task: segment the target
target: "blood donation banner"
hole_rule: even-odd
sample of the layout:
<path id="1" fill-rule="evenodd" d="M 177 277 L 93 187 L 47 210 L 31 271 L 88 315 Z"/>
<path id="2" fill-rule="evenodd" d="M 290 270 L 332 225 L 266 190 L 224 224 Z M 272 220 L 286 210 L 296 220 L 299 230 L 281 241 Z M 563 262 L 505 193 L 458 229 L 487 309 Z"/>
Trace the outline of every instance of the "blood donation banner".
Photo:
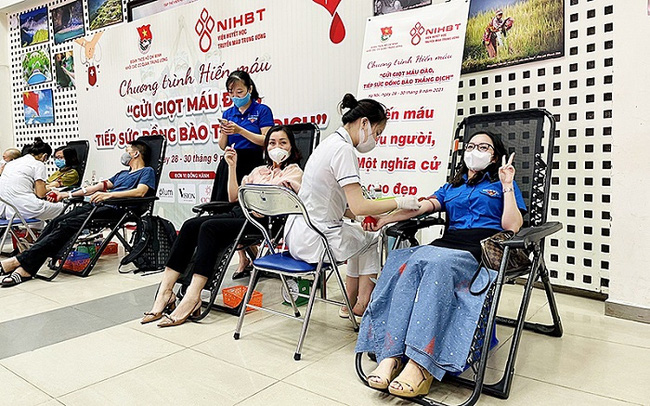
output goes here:
<path id="1" fill-rule="evenodd" d="M 258 88 L 264 104 L 272 109 L 276 123 L 314 122 L 322 129 L 325 136 L 340 124 L 336 106 L 346 92 L 353 92 L 357 85 L 364 19 L 372 14 L 371 3 L 353 0 L 202 0 L 109 29 L 76 40 L 73 57 L 78 61 L 77 84 L 79 127 L 81 137 L 90 140 L 91 148 L 86 177 L 108 178 L 121 169 L 119 159 L 127 142 L 141 136 L 161 134 L 167 138 L 168 144 L 164 170 L 158 191 L 158 212 L 179 226 L 189 216 L 193 205 L 209 201 L 216 168 L 223 152 L 218 148 L 219 118 L 232 104 L 225 88 L 225 80 L 232 71 L 241 69 L 250 73 Z"/>
<path id="2" fill-rule="evenodd" d="M 453 137 L 456 102 L 469 4 L 461 0 L 428 6 L 424 14 L 421 9 L 369 18 L 366 27 L 358 92 L 358 98 L 368 97 L 379 101 L 387 107 L 389 120 L 373 151 L 367 154 L 359 154 L 359 164 L 363 185 L 370 190 L 381 189 L 383 195 L 408 195 L 423 196 L 432 194 L 438 187 L 445 183 L 450 149 Z"/>

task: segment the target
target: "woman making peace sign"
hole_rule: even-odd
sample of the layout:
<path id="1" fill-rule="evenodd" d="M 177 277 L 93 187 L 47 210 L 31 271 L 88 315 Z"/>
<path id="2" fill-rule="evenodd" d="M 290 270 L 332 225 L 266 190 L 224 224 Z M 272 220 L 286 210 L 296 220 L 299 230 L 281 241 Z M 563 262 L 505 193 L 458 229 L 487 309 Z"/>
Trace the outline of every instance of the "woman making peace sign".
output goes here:
<path id="1" fill-rule="evenodd" d="M 368 377 L 370 387 L 389 390 L 393 394 L 410 397 L 427 394 L 434 377 L 440 380 L 446 372 L 462 372 L 485 295 L 472 294 L 472 277 L 478 268 L 481 255 L 480 241 L 504 230 L 518 231 L 523 223 L 522 215 L 526 209 L 521 193 L 514 179 L 513 154 L 506 161 L 506 149 L 499 137 L 486 132 L 478 132 L 471 136 L 465 147 L 462 166 L 453 179 L 424 201 L 418 211 L 399 211 L 385 217 L 378 218 L 375 227 L 370 223 L 364 226 L 369 230 L 376 230 L 387 224 L 427 213 L 445 211 L 449 224 L 443 236 L 428 246 L 392 251 L 382 272 L 362 320 L 356 351 L 376 353 L 379 365 Z M 476 283 L 481 287 L 489 283 L 488 275 L 493 271 L 480 272 Z"/>

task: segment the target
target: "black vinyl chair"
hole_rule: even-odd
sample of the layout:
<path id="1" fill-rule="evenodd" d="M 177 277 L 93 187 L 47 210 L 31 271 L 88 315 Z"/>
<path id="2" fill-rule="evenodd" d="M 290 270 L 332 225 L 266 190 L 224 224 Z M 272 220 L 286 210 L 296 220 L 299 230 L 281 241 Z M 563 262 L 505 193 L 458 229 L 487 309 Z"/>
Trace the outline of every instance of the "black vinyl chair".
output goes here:
<path id="1" fill-rule="evenodd" d="M 472 405 L 477 402 L 482 392 L 506 400 L 510 392 L 520 340 L 524 329 L 554 337 L 562 337 L 563 330 L 547 268 L 544 261 L 544 239 L 563 228 L 561 222 L 547 222 L 547 216 L 555 131 L 555 119 L 548 111 L 540 109 L 515 111 L 475 115 L 467 117 L 459 123 L 455 135 L 451 169 L 458 169 L 462 160 L 462 142 L 477 131 L 487 131 L 501 135 L 509 154 L 515 151 L 516 181 L 520 188 L 528 210 L 524 218 L 524 225 L 514 238 L 503 243 L 504 255 L 496 280 L 489 290 L 474 334 L 474 338 L 467 360 L 467 365 L 472 369 L 473 379 L 464 378 L 447 375 L 446 379 L 474 389 L 462 406 Z M 503 374 L 496 383 L 484 384 L 489 349 L 495 322 L 514 328 L 509 351 Z M 445 221 L 439 214 L 420 219 L 413 219 L 398 223 L 384 230 L 387 236 L 395 237 L 395 247 L 403 242 L 420 245 L 415 235 L 418 230 L 435 225 L 444 225 Z M 504 283 L 512 283 L 521 276 L 528 276 L 523 285 L 523 292 L 517 318 L 513 319 L 497 316 L 498 305 Z M 527 322 L 526 315 L 534 285 L 540 279 L 546 294 L 553 324 L 549 325 Z M 525 249 L 532 259 L 530 267 L 512 272 L 506 271 L 507 260 L 511 249 Z M 357 354 L 355 361 L 357 373 L 361 380 L 367 384 L 367 378 L 362 366 L 362 354 Z M 422 405 L 446 405 L 441 402 L 421 397 L 411 400 Z"/>
<path id="2" fill-rule="evenodd" d="M 153 168 L 155 172 L 155 189 L 148 191 L 147 196 L 136 198 L 109 199 L 106 203 L 124 210 L 123 215 L 118 219 L 93 219 L 93 215 L 101 204 L 95 206 L 86 219 L 84 223 L 56 257 L 51 258 L 49 266 L 54 272 L 47 276 L 37 275 L 39 278 L 51 281 L 62 271 L 85 277 L 89 275 L 104 250 L 114 237 L 118 238 L 127 252 L 132 249 L 132 245 L 121 232 L 128 221 L 140 225 L 139 219 L 143 216 L 153 214 L 154 202 L 158 200 L 156 194 L 163 168 L 166 149 L 166 140 L 164 136 L 149 136 L 137 138 L 149 146 L 149 158 L 145 165 Z M 104 238 L 101 244 L 83 270 L 71 272 L 64 268 L 65 262 L 85 230 L 91 230 L 90 235 L 95 235 L 105 228 L 110 228 L 108 235 Z M 73 198 L 71 202 L 78 203 L 82 202 L 83 198 Z"/>
<path id="3" fill-rule="evenodd" d="M 65 190 L 81 185 L 84 178 L 86 168 L 88 159 L 90 146 L 88 140 L 74 140 L 76 141 L 71 141 L 65 146 L 75 150 L 79 163 L 76 167 L 77 172 L 79 176 L 79 180 L 78 184 L 68 188 Z"/>
<path id="4" fill-rule="evenodd" d="M 233 243 L 219 253 L 219 259 L 215 265 L 214 271 L 203 289 L 209 293 L 208 300 L 204 301 L 201 316 L 192 319 L 196 321 L 203 319 L 213 309 L 239 316 L 241 304 L 234 308 L 220 305 L 215 303 L 228 268 L 236 251 L 245 250 L 252 259 L 256 256 L 249 248 L 259 244 L 263 241 L 263 235 L 257 232 L 248 234 L 243 232 L 249 222 L 242 227 L 238 236 Z M 320 141 L 320 129 L 313 122 L 288 125 L 294 134 L 297 147 L 301 150 L 302 158 L 299 165 L 303 170 L 307 160 Z M 204 215 L 211 215 L 228 212 L 240 203 L 212 201 L 192 207 L 194 212 L 199 216 Z M 283 220 L 273 220 L 273 238 L 276 242 L 282 235 Z M 191 280 L 191 275 L 184 275 L 179 281 L 181 285 L 177 296 L 182 297 Z M 216 184 L 213 188 L 213 198 L 216 188 Z M 259 251 L 258 256 L 263 253 Z M 188 270 L 192 267 L 190 263 Z"/>

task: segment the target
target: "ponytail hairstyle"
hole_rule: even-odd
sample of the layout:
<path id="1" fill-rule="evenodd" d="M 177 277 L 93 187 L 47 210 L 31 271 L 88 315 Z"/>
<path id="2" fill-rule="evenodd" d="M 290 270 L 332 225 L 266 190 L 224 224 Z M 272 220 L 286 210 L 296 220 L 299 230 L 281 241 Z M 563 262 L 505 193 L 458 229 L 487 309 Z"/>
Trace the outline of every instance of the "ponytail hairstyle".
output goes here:
<path id="1" fill-rule="evenodd" d="M 375 125 L 383 123 L 387 121 L 387 116 L 386 109 L 384 105 L 372 99 L 362 99 L 357 101 L 353 94 L 347 93 L 339 104 L 339 112 L 342 113 L 342 109 L 350 109 L 342 115 L 342 121 L 344 125 L 355 121 L 363 117 L 367 117 L 371 125 Z"/>
<path id="2" fill-rule="evenodd" d="M 31 145 L 29 149 L 29 154 L 36 156 L 45 153 L 49 158 L 52 154 L 52 147 L 48 144 L 43 141 L 41 137 L 36 137 Z"/>
<path id="3" fill-rule="evenodd" d="M 475 174 L 472 178 L 467 180 L 467 185 L 475 185 L 482 181 L 486 173 L 488 174 L 491 182 L 499 181 L 499 175 L 498 173 L 502 159 L 502 157 L 507 155 L 507 150 L 499 135 L 485 131 L 479 131 L 472 134 L 464 144 L 470 143 L 476 135 L 485 135 L 489 137 L 493 144 L 493 161 L 484 169 L 475 173 Z M 458 169 L 450 182 L 454 188 L 464 183 L 463 175 L 468 174 L 468 168 L 464 161 L 463 157 L 461 155 L 460 164 L 456 166 Z"/>
<path id="4" fill-rule="evenodd" d="M 256 86 L 248 73 L 244 71 L 240 70 L 236 70 L 231 73 L 228 77 L 226 81 L 226 90 L 228 91 L 233 83 L 236 81 L 242 82 L 247 89 L 251 88 L 251 100 L 256 101 L 259 99 L 259 94 Z"/>

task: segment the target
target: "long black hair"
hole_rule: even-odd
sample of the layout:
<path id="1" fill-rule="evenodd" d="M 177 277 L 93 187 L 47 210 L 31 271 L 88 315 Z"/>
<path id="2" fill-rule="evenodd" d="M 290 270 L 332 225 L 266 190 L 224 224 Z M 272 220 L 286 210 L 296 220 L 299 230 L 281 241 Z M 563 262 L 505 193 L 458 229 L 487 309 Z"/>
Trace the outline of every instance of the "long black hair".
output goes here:
<path id="1" fill-rule="evenodd" d="M 52 155 L 52 147 L 48 144 L 43 141 L 41 137 L 36 137 L 33 143 L 29 148 L 28 153 L 34 156 L 40 155 L 44 153 L 49 157 Z"/>
<path id="2" fill-rule="evenodd" d="M 475 173 L 475 174 L 472 178 L 467 180 L 467 185 L 474 185 L 479 183 L 488 172 L 491 183 L 499 179 L 498 173 L 502 158 L 507 154 L 507 150 L 499 135 L 485 131 L 479 131 L 472 134 L 464 145 L 468 144 L 477 135 L 485 135 L 489 137 L 493 144 L 493 161 L 484 169 Z M 463 175 L 468 174 L 468 168 L 461 156 L 460 163 L 457 170 L 450 183 L 455 187 L 462 185 L 464 182 Z"/>
<path id="3" fill-rule="evenodd" d="M 277 125 L 270 128 L 266 134 L 265 138 L 264 143 L 263 155 L 267 166 L 271 167 L 273 166 L 273 162 L 270 158 L 267 152 L 268 145 L 270 141 L 270 135 L 276 132 L 282 131 L 286 133 L 290 143 L 291 149 L 289 157 L 280 164 L 280 168 L 284 168 L 288 165 L 294 163 L 298 164 L 302 158 L 301 152 L 297 146 L 294 133 L 288 126 L 282 125 Z"/>
<path id="4" fill-rule="evenodd" d="M 371 125 L 379 124 L 387 121 L 386 109 L 384 105 L 372 99 L 362 99 L 357 101 L 353 94 L 347 93 L 339 104 L 339 111 L 341 114 L 343 109 L 348 108 L 349 110 L 342 115 L 342 121 L 344 125 L 355 121 L 365 116 L 369 120 Z"/>
<path id="5" fill-rule="evenodd" d="M 247 89 L 251 88 L 251 100 L 256 101 L 259 99 L 259 94 L 257 88 L 249 74 L 247 72 L 240 70 L 236 70 L 231 73 L 228 77 L 226 81 L 226 89 L 228 92 L 232 84 L 236 81 L 242 82 Z"/>

